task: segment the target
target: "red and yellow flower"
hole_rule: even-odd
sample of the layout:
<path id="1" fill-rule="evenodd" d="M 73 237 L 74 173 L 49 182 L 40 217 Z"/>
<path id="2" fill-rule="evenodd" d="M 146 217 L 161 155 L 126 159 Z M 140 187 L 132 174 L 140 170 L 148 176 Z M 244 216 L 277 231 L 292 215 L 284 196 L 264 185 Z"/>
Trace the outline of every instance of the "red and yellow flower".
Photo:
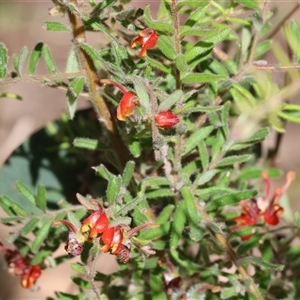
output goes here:
<path id="1" fill-rule="evenodd" d="M 145 57 L 147 54 L 147 50 L 155 47 L 158 40 L 158 37 L 157 32 L 150 28 L 146 28 L 139 32 L 139 36 L 132 41 L 130 45 L 131 48 L 133 48 L 137 46 L 137 45 L 141 45 L 142 46 L 141 50 L 139 54 L 140 57 Z"/>
<path id="2" fill-rule="evenodd" d="M 253 198 L 249 201 L 241 201 L 240 204 L 242 208 L 242 214 L 234 219 L 237 225 L 233 228 L 234 232 L 236 229 L 258 224 L 261 216 L 265 224 L 271 225 L 273 226 L 279 224 L 279 217 L 284 211 L 283 207 L 278 204 L 279 201 L 282 196 L 287 190 L 292 182 L 295 178 L 295 172 L 288 172 L 286 176 L 286 182 L 282 188 L 276 188 L 273 195 L 270 197 L 271 189 L 271 183 L 269 175 L 266 171 L 262 171 L 262 176 L 266 185 L 266 192 L 264 197 L 257 197 Z M 252 235 L 241 236 L 241 240 L 248 240 Z"/>
<path id="3" fill-rule="evenodd" d="M 5 255 L 5 259 L 7 263 L 8 267 L 8 272 L 13 275 L 17 275 L 21 276 L 21 286 L 24 288 L 30 288 L 34 285 L 36 281 L 41 275 L 41 269 L 39 265 L 31 265 L 26 258 L 23 257 L 18 251 L 9 249 L 7 248 L 0 242 L 0 249 Z"/>

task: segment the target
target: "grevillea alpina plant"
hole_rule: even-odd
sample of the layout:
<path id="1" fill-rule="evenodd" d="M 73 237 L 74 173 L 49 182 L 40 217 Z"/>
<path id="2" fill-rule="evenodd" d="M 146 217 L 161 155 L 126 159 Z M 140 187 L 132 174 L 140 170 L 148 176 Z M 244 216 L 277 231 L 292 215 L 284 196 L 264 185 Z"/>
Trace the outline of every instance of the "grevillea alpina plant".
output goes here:
<path id="1" fill-rule="evenodd" d="M 39 279 L 47 268 L 78 258 L 70 267 L 79 274 L 70 278 L 78 287 L 79 292 L 55 291 L 59 299 L 300 299 L 299 268 L 299 241 L 300 215 L 289 208 L 288 188 L 296 189 L 296 170 L 287 172 L 286 181 L 282 188 L 273 188 L 272 178 L 283 175 L 275 162 L 287 121 L 300 123 L 300 105 L 290 103 L 300 83 L 299 64 L 300 25 L 294 20 L 282 26 L 273 24 L 270 2 L 263 0 L 212 1 L 208 0 L 160 0 L 157 13 L 151 3 L 143 8 L 133 8 L 124 0 L 100 1 L 54 0 L 43 28 L 49 31 L 64 31 L 70 34 L 70 51 L 65 72 L 59 72 L 49 46 L 41 42 L 29 53 L 27 46 L 9 62 L 13 49 L 7 49 L 3 40 L 0 44 L 0 86 L 29 81 L 66 92 L 69 123 L 64 113 L 60 120 L 48 125 L 15 151 L 1 172 L 6 175 L 23 158 L 30 167 L 23 169 L 17 182 L 11 182 L 22 196 L 21 200 L 16 192 L 1 196 L 0 205 L 5 214 L 0 221 L 9 227 L 10 233 L 0 246 L 9 273 L 21 278 L 21 287 L 34 290 L 35 285 L 44 288 Z M 96 262 L 104 252 L 117 261 L 120 268 L 105 275 Z M 272 131 L 277 140 L 276 147 L 263 156 L 263 142 Z M 75 112 L 78 97 L 88 98 L 92 107 L 84 112 Z M 288 52 L 275 40 L 270 41 L 281 27 Z M 49 74 L 37 74 L 37 65 L 40 60 L 44 61 Z M 273 79 L 273 70 L 281 70 L 285 76 L 281 83 Z M 89 40 L 88 31 L 93 31 L 98 44 Z M 65 251 L 63 257 L 57 255 L 56 251 L 62 245 Z M 21 182 L 29 178 L 33 184 L 30 188 Z M 48 176 L 40 177 L 46 167 Z M 10 92 L 1 95 L 19 97 Z M 287 20 L 284 16 L 280 25 Z"/>

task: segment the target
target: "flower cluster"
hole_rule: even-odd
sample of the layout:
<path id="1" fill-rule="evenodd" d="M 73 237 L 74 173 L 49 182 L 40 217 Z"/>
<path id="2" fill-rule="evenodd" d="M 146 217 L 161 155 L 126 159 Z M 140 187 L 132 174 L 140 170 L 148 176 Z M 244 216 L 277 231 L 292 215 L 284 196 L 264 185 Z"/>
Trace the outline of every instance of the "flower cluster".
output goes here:
<path id="1" fill-rule="evenodd" d="M 70 230 L 65 249 L 70 255 L 75 256 L 80 255 L 83 250 L 83 242 L 94 242 L 99 237 L 101 249 L 104 253 L 108 252 L 116 256 L 124 263 L 128 262 L 130 255 L 130 248 L 132 241 L 131 237 L 140 230 L 146 228 L 152 228 L 158 226 L 154 224 L 144 224 L 132 229 L 128 226 L 124 224 L 120 224 L 109 227 L 109 219 L 103 208 L 102 204 L 92 199 L 91 203 L 98 206 L 98 210 L 92 210 L 87 218 L 83 220 L 79 229 L 78 229 L 70 222 L 66 220 L 58 220 L 54 222 L 55 225 L 62 224 L 69 226 Z M 154 252 L 148 251 L 148 255 Z"/>
<path id="2" fill-rule="evenodd" d="M 41 269 L 39 265 L 31 265 L 26 258 L 22 257 L 20 253 L 18 251 L 9 249 L 7 248 L 0 242 L 0 250 L 4 253 L 8 268 L 8 272 L 11 274 L 21 276 L 21 286 L 24 288 L 31 288 L 39 277 L 40 277 L 41 273 Z"/>
<path id="3" fill-rule="evenodd" d="M 238 224 L 232 229 L 235 230 L 248 226 L 255 225 L 259 222 L 261 216 L 265 224 L 273 225 L 277 225 L 279 222 L 279 215 L 283 213 L 284 209 L 278 203 L 283 194 L 287 191 L 291 183 L 295 178 L 295 172 L 288 172 L 286 176 L 286 182 L 282 188 L 276 188 L 273 195 L 270 197 L 271 187 L 271 183 L 269 175 L 266 171 L 262 171 L 262 176 L 265 182 L 266 186 L 266 192 L 264 197 L 257 197 L 250 199 L 250 201 L 245 200 L 240 202 L 242 209 L 242 214 L 233 220 Z M 241 237 L 242 240 L 248 240 L 252 235 L 246 235 Z"/>
<path id="4" fill-rule="evenodd" d="M 103 84 L 111 84 L 115 86 L 120 89 L 123 93 L 123 97 L 121 99 L 117 108 L 117 116 L 118 120 L 123 121 L 125 120 L 133 114 L 137 103 L 138 103 L 138 97 L 134 94 L 126 89 L 124 86 L 117 82 L 109 79 L 102 79 L 99 81 Z M 180 121 L 177 115 L 170 111 L 160 111 L 155 117 L 155 122 L 158 127 L 165 128 L 170 128 L 176 125 Z"/>

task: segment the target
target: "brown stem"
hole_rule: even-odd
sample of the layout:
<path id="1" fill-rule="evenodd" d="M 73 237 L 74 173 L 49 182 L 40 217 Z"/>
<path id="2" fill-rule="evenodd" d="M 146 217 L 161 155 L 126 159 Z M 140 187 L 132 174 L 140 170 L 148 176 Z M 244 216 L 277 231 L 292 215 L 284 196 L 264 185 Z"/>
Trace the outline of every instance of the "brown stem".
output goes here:
<path id="1" fill-rule="evenodd" d="M 253 65 L 256 69 L 264 70 L 279 71 L 285 71 L 291 69 L 300 69 L 300 64 L 284 65 L 286 66 L 278 65 L 269 65 L 271 64 L 261 65 L 254 62 Z"/>
<path id="2" fill-rule="evenodd" d="M 119 135 L 115 120 L 112 116 L 109 109 L 108 105 L 104 99 L 99 95 L 97 88 L 98 88 L 99 80 L 95 67 L 92 60 L 88 54 L 80 47 L 80 44 L 86 42 L 85 30 L 84 25 L 81 19 L 75 14 L 68 10 L 69 19 L 72 26 L 73 35 L 74 39 L 74 44 L 76 48 L 78 57 L 82 68 L 86 73 L 87 82 L 87 86 L 91 95 L 91 101 L 102 125 L 105 130 L 115 154 L 116 164 L 120 171 L 125 167 L 126 163 L 130 158 L 130 154 L 127 148 Z M 77 0 L 71 0 L 70 2 L 78 8 L 78 4 Z"/>

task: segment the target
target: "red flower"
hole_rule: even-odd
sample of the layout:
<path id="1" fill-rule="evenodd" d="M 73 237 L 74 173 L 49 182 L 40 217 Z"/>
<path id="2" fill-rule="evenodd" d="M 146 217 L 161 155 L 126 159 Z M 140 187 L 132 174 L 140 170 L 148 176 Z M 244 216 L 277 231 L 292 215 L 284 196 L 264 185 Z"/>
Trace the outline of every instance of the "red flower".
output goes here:
<path id="1" fill-rule="evenodd" d="M 270 194 L 271 184 L 269 176 L 266 171 L 262 171 L 262 175 L 266 183 L 266 194 L 264 198 L 262 200 L 261 198 L 257 200 L 258 204 L 260 210 L 265 222 L 266 223 L 270 225 L 276 225 L 279 223 L 279 219 L 278 215 L 282 214 L 285 210 L 279 205 L 277 203 L 285 192 L 286 192 L 292 182 L 295 178 L 295 173 L 291 171 L 287 173 L 286 178 L 286 182 L 282 188 L 276 188 L 276 189 L 273 195 L 269 201 Z"/>
<path id="2" fill-rule="evenodd" d="M 157 42 L 158 38 L 157 32 L 150 28 L 146 28 L 139 32 L 139 36 L 132 41 L 130 45 L 131 48 L 133 48 L 140 44 L 141 46 L 142 44 L 142 48 L 139 54 L 141 58 L 142 57 L 145 57 L 147 54 L 147 49 L 154 48 Z"/>
<path id="3" fill-rule="evenodd" d="M 20 275 L 21 277 L 21 286 L 24 288 L 31 288 L 39 277 L 40 277 L 41 273 L 41 269 L 39 265 L 31 265 L 26 258 L 22 257 L 20 253 L 18 251 L 7 249 L 0 241 L 0 250 L 4 252 L 5 254 L 5 259 L 7 263 L 8 267 L 8 272 L 11 274 L 16 275 Z"/>
<path id="4" fill-rule="evenodd" d="M 95 211 L 88 217 L 82 222 L 82 225 L 80 230 L 83 234 L 84 233 L 89 231 L 89 237 L 91 238 L 95 238 L 100 234 L 102 233 L 108 228 L 109 222 L 108 218 L 101 204 L 97 202 L 98 208 L 99 209 Z"/>
<path id="5" fill-rule="evenodd" d="M 156 125 L 163 128 L 170 128 L 174 126 L 179 122 L 179 118 L 173 112 L 169 111 L 162 111 L 158 113 L 158 114 L 155 118 Z"/>
<path id="6" fill-rule="evenodd" d="M 118 120 L 123 121 L 132 114 L 135 108 L 135 103 L 137 100 L 137 96 L 134 94 L 130 92 L 126 92 L 121 99 L 118 107 L 117 108 L 117 116 Z"/>
<path id="7" fill-rule="evenodd" d="M 234 219 L 237 224 L 237 226 L 233 229 L 234 231 L 240 228 L 257 224 L 260 216 L 259 214 L 260 212 L 259 210 L 255 199 L 251 199 L 251 202 L 247 201 L 241 201 L 240 204 L 242 207 L 242 215 L 235 218 Z M 241 237 L 242 241 L 247 240 L 252 236 L 250 235 L 246 235 Z"/>
<path id="8" fill-rule="evenodd" d="M 247 201 L 241 201 L 240 204 L 242 207 L 242 214 L 234 219 L 237 224 L 237 226 L 233 228 L 233 231 L 246 226 L 254 225 L 258 223 L 261 216 L 262 216 L 265 223 L 271 225 L 277 225 L 279 222 L 279 215 L 283 213 L 284 209 L 277 203 L 285 192 L 286 192 L 291 183 L 295 178 L 295 172 L 288 172 L 286 176 L 286 182 L 282 188 L 276 188 L 274 193 L 270 200 L 271 183 L 270 178 L 267 172 L 263 170 L 262 172 L 262 176 L 266 184 L 266 193 L 264 197 L 256 197 L 251 199 L 251 202 Z M 241 240 L 248 240 L 252 235 L 241 236 Z"/>
<path id="9" fill-rule="evenodd" d="M 103 79 L 99 81 L 103 84 L 111 84 L 115 86 L 121 90 L 124 94 L 120 101 L 120 102 L 117 108 L 117 116 L 118 120 L 123 121 L 130 116 L 131 116 L 134 111 L 137 100 L 138 102 L 138 97 L 134 94 L 128 91 L 124 86 L 119 83 L 109 79 Z"/>
<path id="10" fill-rule="evenodd" d="M 119 250 L 120 251 L 123 240 L 123 233 L 121 229 L 121 226 L 116 226 L 109 228 L 102 233 L 101 239 L 104 245 L 102 248 L 103 253 L 104 252 L 108 252 L 109 250 L 111 254 L 118 254 Z"/>

